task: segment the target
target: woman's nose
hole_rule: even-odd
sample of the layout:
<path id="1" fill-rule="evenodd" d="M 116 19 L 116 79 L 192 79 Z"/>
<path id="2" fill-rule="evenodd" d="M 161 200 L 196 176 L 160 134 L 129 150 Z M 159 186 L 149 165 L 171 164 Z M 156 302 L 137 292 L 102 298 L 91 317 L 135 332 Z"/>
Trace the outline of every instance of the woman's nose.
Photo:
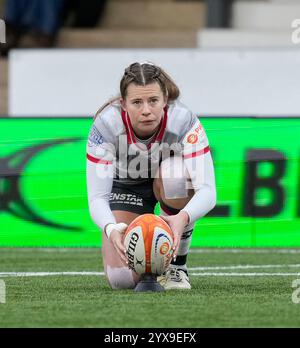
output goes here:
<path id="1" fill-rule="evenodd" d="M 143 106 L 142 114 L 145 115 L 149 115 L 150 113 L 150 112 L 149 108 L 148 103 L 144 103 Z"/>

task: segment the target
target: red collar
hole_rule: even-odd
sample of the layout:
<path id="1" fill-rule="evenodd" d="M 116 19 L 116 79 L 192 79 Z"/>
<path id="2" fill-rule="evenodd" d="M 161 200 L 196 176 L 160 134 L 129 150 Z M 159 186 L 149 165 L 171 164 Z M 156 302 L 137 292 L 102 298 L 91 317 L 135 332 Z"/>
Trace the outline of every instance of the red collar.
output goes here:
<path id="1" fill-rule="evenodd" d="M 127 113 L 123 110 L 122 110 L 121 114 L 124 125 L 126 130 L 127 136 L 127 140 L 128 144 L 132 144 L 132 143 L 136 144 L 136 139 L 130 119 Z M 164 115 L 162 120 L 160 124 L 160 128 L 156 135 L 148 145 L 147 148 L 150 149 L 151 145 L 155 142 L 161 142 L 162 139 L 164 135 L 167 123 L 168 113 L 167 115 L 168 107 L 167 105 L 164 109 Z"/>

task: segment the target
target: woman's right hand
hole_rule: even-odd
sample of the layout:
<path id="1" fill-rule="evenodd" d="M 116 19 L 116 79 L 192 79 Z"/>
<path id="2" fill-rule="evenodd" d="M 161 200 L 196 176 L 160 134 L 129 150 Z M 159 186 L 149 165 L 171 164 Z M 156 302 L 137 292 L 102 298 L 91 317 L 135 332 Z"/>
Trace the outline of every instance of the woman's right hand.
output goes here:
<path id="1" fill-rule="evenodd" d="M 113 224 L 109 225 L 109 239 L 112 243 L 115 249 L 122 260 L 123 261 L 127 264 L 129 264 L 128 263 L 125 246 L 124 245 L 124 235 L 128 225 L 124 223 L 120 223 L 116 224 Z"/>

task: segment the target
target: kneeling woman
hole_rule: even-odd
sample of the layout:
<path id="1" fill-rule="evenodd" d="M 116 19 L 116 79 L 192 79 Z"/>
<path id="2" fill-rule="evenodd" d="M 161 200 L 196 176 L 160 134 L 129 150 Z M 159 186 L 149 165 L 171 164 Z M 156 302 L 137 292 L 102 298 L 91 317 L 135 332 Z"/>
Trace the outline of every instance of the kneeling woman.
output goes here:
<path id="1" fill-rule="evenodd" d="M 208 142 L 204 129 L 196 116 L 185 106 L 179 102 L 179 89 L 169 76 L 158 66 L 148 63 L 132 63 L 125 71 L 120 83 L 120 96 L 106 103 L 97 113 L 89 135 L 87 147 L 87 180 L 89 207 L 91 216 L 96 225 L 103 231 L 103 258 L 106 277 L 112 289 L 123 289 L 134 288 L 139 280 L 138 276 L 128 268 L 123 241 L 123 235 L 128 224 L 141 214 L 153 213 L 156 202 L 160 203 L 161 215 L 170 226 L 174 234 L 174 257 L 166 274 L 159 278 L 165 289 L 191 289 L 186 264 L 195 221 L 207 214 L 216 205 L 216 195 L 214 169 Z"/>

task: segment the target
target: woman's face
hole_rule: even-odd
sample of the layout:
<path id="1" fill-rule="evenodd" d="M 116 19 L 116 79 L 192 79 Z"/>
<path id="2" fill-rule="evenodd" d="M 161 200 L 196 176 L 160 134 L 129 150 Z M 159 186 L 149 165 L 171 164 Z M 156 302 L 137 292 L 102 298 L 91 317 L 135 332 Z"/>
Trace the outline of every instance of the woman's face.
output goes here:
<path id="1" fill-rule="evenodd" d="M 128 112 L 129 117 L 135 133 L 140 138 L 147 138 L 154 134 L 158 128 L 162 118 L 164 110 L 163 110 L 166 105 L 166 101 L 160 86 L 157 82 L 143 86 L 139 86 L 133 83 L 129 84 L 125 100 L 121 99 L 121 104 L 124 110 Z"/>

